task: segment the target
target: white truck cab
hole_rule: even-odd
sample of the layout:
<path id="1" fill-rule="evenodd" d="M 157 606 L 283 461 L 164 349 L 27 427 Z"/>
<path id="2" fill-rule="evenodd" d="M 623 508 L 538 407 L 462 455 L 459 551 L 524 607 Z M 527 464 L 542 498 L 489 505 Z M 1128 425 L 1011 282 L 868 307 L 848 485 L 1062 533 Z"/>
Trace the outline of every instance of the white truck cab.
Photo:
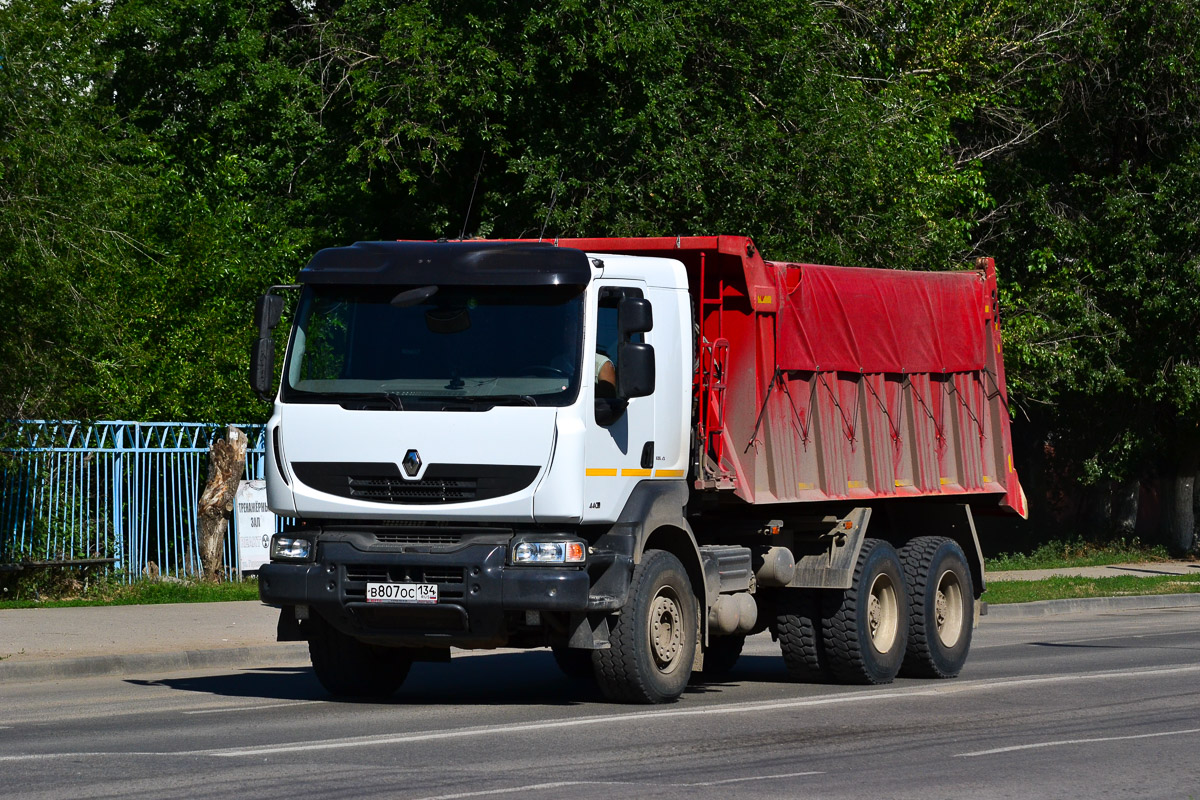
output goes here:
<path id="1" fill-rule="evenodd" d="M 339 694 L 393 688 L 413 659 L 447 658 L 449 646 L 552 645 L 567 659 L 608 648 L 607 616 L 623 605 L 642 543 L 621 516 L 642 519 L 650 507 L 684 533 L 692 396 L 691 308 L 685 269 L 673 259 L 585 253 L 548 244 L 371 242 L 321 251 L 300 274 L 301 293 L 268 428 L 267 481 L 269 506 L 296 523 L 274 540 L 272 562 L 260 571 L 260 596 L 282 609 L 280 637 L 309 639 L 318 676 Z M 257 389 L 266 394 L 271 384 L 269 330 L 282 305 L 270 294 L 260 303 L 260 347 L 256 349 Z M 385 668 L 367 670 L 368 659 L 343 670 L 347 651 L 384 657 Z M 696 609 L 678 598 L 678 625 L 696 626 Z"/>

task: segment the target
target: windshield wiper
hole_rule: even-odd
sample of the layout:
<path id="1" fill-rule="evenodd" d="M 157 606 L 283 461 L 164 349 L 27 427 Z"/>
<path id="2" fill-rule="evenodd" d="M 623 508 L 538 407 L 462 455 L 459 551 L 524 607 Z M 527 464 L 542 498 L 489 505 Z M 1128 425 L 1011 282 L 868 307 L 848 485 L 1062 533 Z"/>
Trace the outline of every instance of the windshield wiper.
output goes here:
<path id="1" fill-rule="evenodd" d="M 393 392 L 369 393 L 359 393 L 323 392 L 321 393 L 311 393 L 312 399 L 306 402 L 334 402 L 346 408 L 348 404 L 359 410 L 381 409 L 386 410 L 405 410 L 400 394 Z"/>
<path id="2" fill-rule="evenodd" d="M 509 395 L 494 395 L 483 398 L 479 398 L 480 401 L 490 401 L 495 405 L 515 405 L 522 404 L 536 407 L 538 404 L 535 398 L 529 395 L 524 395 L 513 394 Z"/>
<path id="3" fill-rule="evenodd" d="M 534 397 L 529 395 L 492 395 L 479 397 L 465 396 L 455 397 L 441 408 L 445 411 L 486 411 L 497 406 L 506 406 L 525 405 L 537 407 L 538 403 Z"/>

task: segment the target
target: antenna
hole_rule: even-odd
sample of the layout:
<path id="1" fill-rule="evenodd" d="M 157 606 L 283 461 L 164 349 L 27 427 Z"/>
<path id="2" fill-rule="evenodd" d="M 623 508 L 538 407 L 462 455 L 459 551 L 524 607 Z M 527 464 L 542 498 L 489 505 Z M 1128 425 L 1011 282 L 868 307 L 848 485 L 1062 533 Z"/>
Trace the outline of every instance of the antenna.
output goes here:
<path id="1" fill-rule="evenodd" d="M 552 191 L 551 200 L 548 210 L 538 237 L 539 241 L 543 238 L 544 232 L 548 224 L 549 217 L 551 214 L 556 203 L 557 197 L 557 192 L 562 180 L 563 172 L 560 171 L 560 175 L 557 183 Z"/>
<path id="2" fill-rule="evenodd" d="M 481 175 L 486 151 L 481 156 L 480 162 L 475 179 L 467 210 L 461 232 L 459 238 L 460 241 L 464 240 L 466 228 L 469 222 L 469 218 L 473 205 L 474 198 Z"/>

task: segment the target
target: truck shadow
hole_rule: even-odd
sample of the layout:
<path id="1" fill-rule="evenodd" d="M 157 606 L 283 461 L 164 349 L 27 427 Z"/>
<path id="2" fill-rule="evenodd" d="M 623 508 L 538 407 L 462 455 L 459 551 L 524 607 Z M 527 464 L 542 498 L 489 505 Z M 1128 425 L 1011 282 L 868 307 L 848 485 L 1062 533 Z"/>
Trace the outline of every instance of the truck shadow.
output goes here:
<path id="1" fill-rule="evenodd" d="M 519 653 L 505 653 L 453 658 L 449 663 L 415 663 L 405 683 L 392 697 L 381 701 L 332 698 L 321 686 L 310 667 L 271 667 L 220 674 L 163 678 L 158 680 L 126 679 L 129 685 L 165 687 L 180 691 L 227 697 L 301 701 L 320 701 L 375 705 L 568 705 L 605 702 L 597 687 L 589 680 L 568 678 L 559 670 L 548 650 Z M 689 695 L 717 693 L 737 683 L 792 683 L 779 657 L 745 656 L 725 675 L 709 681 L 698 675 L 684 693 Z"/>

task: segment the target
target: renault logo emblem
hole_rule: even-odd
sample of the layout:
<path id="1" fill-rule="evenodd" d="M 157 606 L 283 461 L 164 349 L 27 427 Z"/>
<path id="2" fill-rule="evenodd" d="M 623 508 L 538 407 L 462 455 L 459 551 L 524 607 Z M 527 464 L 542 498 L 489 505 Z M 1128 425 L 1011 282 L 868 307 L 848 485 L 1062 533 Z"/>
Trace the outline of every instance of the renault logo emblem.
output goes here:
<path id="1" fill-rule="evenodd" d="M 419 452 L 415 449 L 409 449 L 406 453 L 401 463 L 404 473 L 410 478 L 415 478 L 421 468 L 422 462 Z"/>

